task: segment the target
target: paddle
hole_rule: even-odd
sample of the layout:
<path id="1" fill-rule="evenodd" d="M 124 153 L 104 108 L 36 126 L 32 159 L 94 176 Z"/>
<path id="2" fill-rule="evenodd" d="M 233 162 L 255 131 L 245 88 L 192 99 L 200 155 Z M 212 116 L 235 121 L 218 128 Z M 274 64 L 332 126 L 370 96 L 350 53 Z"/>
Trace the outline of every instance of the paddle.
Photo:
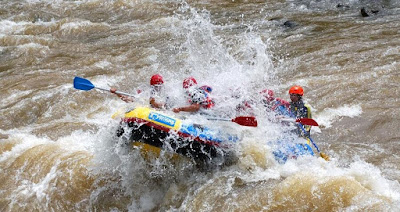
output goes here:
<path id="1" fill-rule="evenodd" d="M 96 87 L 88 80 L 83 78 L 77 77 L 75 77 L 74 80 L 73 85 L 74 83 L 74 88 L 76 89 L 88 91 L 94 88 L 105 91 L 112 92 L 108 89 L 107 89 Z M 115 92 L 116 94 L 128 96 L 134 97 L 136 96 L 127 93 L 116 91 Z"/>
<path id="2" fill-rule="evenodd" d="M 295 120 L 297 121 L 295 122 L 298 122 L 304 125 L 317 126 L 319 126 L 317 122 L 313 119 L 309 118 L 300 118 Z"/>
<path id="3" fill-rule="evenodd" d="M 240 116 L 233 119 L 220 118 L 210 117 L 206 118 L 209 120 L 229 121 L 231 121 L 243 126 L 256 127 L 258 126 L 257 121 L 255 117 L 249 116 Z"/>
<path id="4" fill-rule="evenodd" d="M 306 131 L 302 125 L 303 124 L 298 123 L 300 124 L 298 124 L 299 126 L 302 130 L 304 134 L 311 142 L 316 149 L 318 153 L 319 153 L 321 157 L 327 161 L 329 161 L 330 160 L 328 155 L 324 154 L 326 153 L 320 152 L 320 151 L 318 147 L 315 142 L 311 139 L 311 137 L 307 135 Z"/>
<path id="5" fill-rule="evenodd" d="M 286 121 L 290 122 L 294 121 L 300 123 L 304 125 L 317 126 L 319 126 L 317 122 L 313 119 L 309 118 L 299 118 L 297 119 L 281 119 L 281 121 Z"/>

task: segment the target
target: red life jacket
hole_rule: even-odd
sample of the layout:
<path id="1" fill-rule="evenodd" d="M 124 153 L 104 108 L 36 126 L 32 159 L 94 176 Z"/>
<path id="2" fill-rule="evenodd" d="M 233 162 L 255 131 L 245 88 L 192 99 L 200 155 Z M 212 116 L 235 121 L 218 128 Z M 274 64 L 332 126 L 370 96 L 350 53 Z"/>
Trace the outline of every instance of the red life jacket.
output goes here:
<path id="1" fill-rule="evenodd" d="M 193 103 L 192 98 L 194 98 L 190 95 L 194 95 L 189 93 L 188 92 L 189 97 L 190 97 L 188 101 L 191 104 L 200 104 L 203 108 L 208 109 L 212 108 L 215 104 L 211 97 L 203 90 L 201 89 L 196 89 L 197 92 L 199 92 L 204 95 L 205 98 L 206 99 L 201 102 L 197 103 Z"/>
<path id="2" fill-rule="evenodd" d="M 206 98 L 206 104 L 202 104 L 202 107 L 206 109 L 210 109 L 210 108 L 214 107 L 215 104 L 213 100 L 208 96 Z"/>

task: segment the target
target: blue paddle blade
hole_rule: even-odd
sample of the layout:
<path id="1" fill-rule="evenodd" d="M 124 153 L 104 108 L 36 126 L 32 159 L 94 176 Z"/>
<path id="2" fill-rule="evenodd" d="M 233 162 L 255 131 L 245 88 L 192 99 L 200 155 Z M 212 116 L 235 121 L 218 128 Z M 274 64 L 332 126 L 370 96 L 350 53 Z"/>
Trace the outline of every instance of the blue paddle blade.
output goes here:
<path id="1" fill-rule="evenodd" d="M 83 78 L 77 77 L 75 77 L 74 80 L 74 88 L 76 89 L 83 90 L 87 90 L 85 91 L 95 88 L 95 86 L 88 80 Z"/>

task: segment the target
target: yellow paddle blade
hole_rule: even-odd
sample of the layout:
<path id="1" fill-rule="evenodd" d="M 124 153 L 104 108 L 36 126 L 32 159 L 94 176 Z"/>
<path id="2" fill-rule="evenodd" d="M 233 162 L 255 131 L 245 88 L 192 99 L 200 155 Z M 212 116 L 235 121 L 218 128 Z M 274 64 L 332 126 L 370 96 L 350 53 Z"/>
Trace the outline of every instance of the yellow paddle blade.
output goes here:
<path id="1" fill-rule="evenodd" d="M 330 160 L 329 156 L 324 153 L 323 154 L 321 151 L 320 156 L 327 161 L 331 161 Z"/>

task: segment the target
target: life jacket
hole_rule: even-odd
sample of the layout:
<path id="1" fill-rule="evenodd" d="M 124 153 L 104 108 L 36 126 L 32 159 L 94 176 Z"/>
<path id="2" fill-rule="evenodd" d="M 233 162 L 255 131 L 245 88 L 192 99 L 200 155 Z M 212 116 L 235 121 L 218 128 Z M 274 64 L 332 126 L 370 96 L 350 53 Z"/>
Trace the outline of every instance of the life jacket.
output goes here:
<path id="1" fill-rule="evenodd" d="M 206 97 L 206 101 L 201 104 L 203 108 L 208 109 L 209 109 L 215 106 L 215 102 L 212 99 L 208 94 L 207 92 L 203 90 L 203 94 L 204 93 Z"/>
<path id="2" fill-rule="evenodd" d="M 213 100 L 209 97 L 207 97 L 206 100 L 206 104 L 202 104 L 202 107 L 206 109 L 209 109 L 215 106 L 215 104 Z"/>
<path id="3" fill-rule="evenodd" d="M 215 104 L 211 97 L 208 94 L 208 93 L 201 89 L 198 88 L 191 92 L 188 92 L 189 97 L 190 97 L 188 101 L 191 104 L 200 104 L 202 108 L 207 109 L 208 109 L 212 108 Z M 193 102 L 193 99 L 195 95 L 197 92 L 202 93 L 200 94 L 204 95 L 205 99 L 200 102 Z"/>
<path id="4" fill-rule="evenodd" d="M 311 110 L 311 106 L 307 104 L 303 105 L 307 108 L 307 118 L 311 118 L 310 119 L 312 118 Z M 311 130 L 311 126 L 309 125 L 304 125 L 306 131 L 310 133 Z"/>
<path id="5" fill-rule="evenodd" d="M 309 105 L 305 104 L 304 104 L 302 100 L 299 101 L 295 103 L 290 103 L 290 108 L 291 116 L 294 118 L 312 118 L 311 115 L 311 110 Z"/>
<path id="6" fill-rule="evenodd" d="M 300 100 L 296 103 L 290 103 L 290 108 L 291 116 L 294 118 L 312 118 L 311 109 L 310 105 L 306 104 L 301 100 Z M 304 125 L 304 128 L 307 134 L 306 137 L 310 135 L 311 127 L 310 125 Z"/>

